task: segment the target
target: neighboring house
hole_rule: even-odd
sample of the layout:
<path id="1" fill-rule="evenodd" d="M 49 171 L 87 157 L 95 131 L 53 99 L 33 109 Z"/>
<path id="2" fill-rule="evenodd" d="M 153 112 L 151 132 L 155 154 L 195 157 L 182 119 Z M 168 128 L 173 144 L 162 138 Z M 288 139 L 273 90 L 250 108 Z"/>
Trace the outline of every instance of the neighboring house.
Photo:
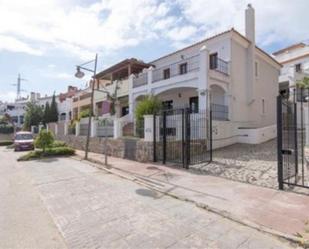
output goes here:
<path id="1" fill-rule="evenodd" d="M 278 91 L 278 78 L 281 65 L 265 52 L 255 45 L 255 15 L 254 10 L 249 4 L 246 13 L 246 37 L 233 29 L 229 30 L 159 58 L 151 62 L 152 66 L 142 72 L 130 78 L 129 101 L 130 111 L 132 115 L 136 104 L 144 95 L 151 94 L 158 96 L 166 108 L 189 107 L 193 112 L 197 112 L 212 108 L 214 120 L 223 120 L 232 122 L 235 128 L 226 136 L 234 137 L 247 135 L 239 129 L 253 129 L 274 126 L 276 122 L 276 98 Z M 243 140 L 232 139 L 229 143 L 238 142 Z M 273 133 L 269 138 L 274 137 Z"/>
<path id="2" fill-rule="evenodd" d="M 102 71 L 96 75 L 96 79 L 99 80 L 99 85 L 97 89 L 100 91 L 95 91 L 94 100 L 94 108 L 96 116 L 105 116 L 110 114 L 111 106 L 111 100 L 107 96 L 107 94 L 101 91 L 108 91 L 112 96 L 110 97 L 117 97 L 117 101 L 114 108 L 115 114 L 117 118 L 125 116 L 129 113 L 129 84 L 128 79 L 129 75 L 134 74 L 138 74 L 144 69 L 149 67 L 151 65 L 138 60 L 134 58 L 129 58 L 131 59 L 126 59 Z"/>
<path id="3" fill-rule="evenodd" d="M 309 45 L 304 43 L 298 43 L 280 50 L 273 53 L 274 58 L 283 65 L 280 73 L 279 80 L 279 88 L 281 93 L 284 94 L 289 92 L 288 89 L 295 86 L 296 81 L 301 79 L 306 76 L 309 77 Z"/>
<path id="4" fill-rule="evenodd" d="M 73 98 L 78 91 L 77 87 L 72 86 L 68 86 L 68 88 L 67 92 L 56 95 L 56 100 L 58 112 L 58 120 L 70 120 L 72 115 L 71 112 L 72 108 Z M 52 95 L 48 96 L 46 95 L 45 97 L 41 97 L 37 99 L 37 103 L 43 108 L 45 108 L 45 106 L 48 101 L 49 105 L 51 105 L 52 100 L 53 96 Z"/>

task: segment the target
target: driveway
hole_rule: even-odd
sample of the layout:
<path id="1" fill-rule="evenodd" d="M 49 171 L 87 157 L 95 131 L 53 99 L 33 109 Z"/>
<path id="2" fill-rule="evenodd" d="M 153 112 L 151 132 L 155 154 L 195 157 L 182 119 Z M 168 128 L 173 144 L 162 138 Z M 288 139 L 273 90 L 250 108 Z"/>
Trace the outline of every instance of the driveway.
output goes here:
<path id="1" fill-rule="evenodd" d="M 289 248 L 293 246 L 286 242 L 231 221 L 210 212 L 200 209 L 194 205 L 163 195 L 132 182 L 93 167 L 86 163 L 67 158 L 52 159 L 27 162 L 15 162 L 17 153 L 0 148 L 0 170 L 1 183 L 8 181 L 15 184 L 7 183 L 5 188 L 1 188 L 1 198 L 10 198 L 15 195 L 14 201 L 9 202 L 5 209 L 1 203 L 1 219 L 7 222 L 0 222 L 0 248 L 9 247 L 22 248 L 26 247 L 39 248 L 60 248 L 64 246 L 63 239 L 68 248 L 230 248 Z M 9 242 L 28 228 L 30 228 L 28 236 L 21 236 L 19 242 Z M 40 240 L 37 246 L 26 243 L 29 236 L 33 236 Z M 31 195 L 31 200 L 24 204 L 23 199 L 18 197 Z M 24 207 L 28 210 L 25 218 Z M 13 217 L 16 219 L 7 219 L 6 216 Z M 17 183 L 21 187 L 13 187 Z M 18 179 L 21 173 L 22 180 Z M 58 235 L 57 228 L 62 236 Z"/>

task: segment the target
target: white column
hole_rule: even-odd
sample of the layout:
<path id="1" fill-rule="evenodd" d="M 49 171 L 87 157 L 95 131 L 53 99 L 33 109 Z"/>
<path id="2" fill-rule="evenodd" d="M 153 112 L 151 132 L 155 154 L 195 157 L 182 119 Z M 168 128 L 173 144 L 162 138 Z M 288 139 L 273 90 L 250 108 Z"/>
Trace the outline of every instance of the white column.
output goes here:
<path id="1" fill-rule="evenodd" d="M 206 110 L 207 108 L 207 91 L 209 87 L 208 86 L 208 80 L 209 60 L 209 52 L 206 46 L 205 45 L 200 49 L 199 58 L 199 69 L 200 69 L 199 73 L 197 91 L 198 91 L 199 103 L 199 110 Z"/>
<path id="2" fill-rule="evenodd" d="M 114 133 L 113 137 L 116 139 L 122 137 L 122 131 L 121 120 L 119 118 L 115 118 L 117 119 L 114 119 Z"/>
<path id="3" fill-rule="evenodd" d="M 150 67 L 146 70 L 145 70 L 147 73 L 147 93 L 150 94 L 151 94 L 152 91 L 151 90 L 153 78 L 153 68 L 152 66 Z"/>
<path id="4" fill-rule="evenodd" d="M 132 73 L 129 77 L 128 81 L 129 87 L 129 112 L 130 116 L 132 116 L 134 111 L 134 106 L 133 91 L 133 80 L 135 76 Z"/>
<path id="5" fill-rule="evenodd" d="M 64 122 L 64 134 L 65 136 L 68 135 L 68 128 L 69 124 L 66 120 L 66 122 Z"/>
<path id="6" fill-rule="evenodd" d="M 154 125 L 153 119 L 153 115 L 144 115 L 144 140 L 147 141 L 153 141 L 154 135 L 154 130 L 153 123 Z"/>
<path id="7" fill-rule="evenodd" d="M 58 132 L 58 123 L 55 123 L 55 136 L 57 136 Z"/>
<path id="8" fill-rule="evenodd" d="M 90 136 L 92 137 L 96 137 L 97 133 L 97 120 L 94 119 L 94 117 L 90 118 L 92 119 L 91 121 L 91 125 Z"/>
<path id="9" fill-rule="evenodd" d="M 76 122 L 75 133 L 76 136 L 79 136 L 80 134 L 80 122 Z"/>

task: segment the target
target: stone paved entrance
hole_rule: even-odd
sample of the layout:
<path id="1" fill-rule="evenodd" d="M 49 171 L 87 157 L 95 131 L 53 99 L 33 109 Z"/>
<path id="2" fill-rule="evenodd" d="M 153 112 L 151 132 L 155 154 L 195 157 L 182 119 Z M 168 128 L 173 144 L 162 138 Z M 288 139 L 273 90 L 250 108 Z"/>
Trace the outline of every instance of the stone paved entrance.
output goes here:
<path id="1" fill-rule="evenodd" d="M 245 182 L 271 188 L 278 188 L 277 177 L 277 153 L 276 140 L 274 139 L 258 145 L 240 144 L 236 144 L 219 149 L 213 151 L 213 161 L 209 164 L 201 164 L 190 167 L 193 171 L 197 171 L 201 173 L 222 177 L 238 181 Z"/>

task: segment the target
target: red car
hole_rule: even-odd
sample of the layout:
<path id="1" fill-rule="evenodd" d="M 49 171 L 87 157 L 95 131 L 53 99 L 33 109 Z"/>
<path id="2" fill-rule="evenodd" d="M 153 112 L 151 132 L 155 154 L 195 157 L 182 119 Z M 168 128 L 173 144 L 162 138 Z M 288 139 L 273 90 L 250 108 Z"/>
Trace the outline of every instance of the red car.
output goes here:
<path id="1" fill-rule="evenodd" d="M 14 142 L 15 150 L 15 151 L 28 150 L 34 150 L 34 140 L 33 136 L 31 132 L 17 132 L 15 136 Z"/>

